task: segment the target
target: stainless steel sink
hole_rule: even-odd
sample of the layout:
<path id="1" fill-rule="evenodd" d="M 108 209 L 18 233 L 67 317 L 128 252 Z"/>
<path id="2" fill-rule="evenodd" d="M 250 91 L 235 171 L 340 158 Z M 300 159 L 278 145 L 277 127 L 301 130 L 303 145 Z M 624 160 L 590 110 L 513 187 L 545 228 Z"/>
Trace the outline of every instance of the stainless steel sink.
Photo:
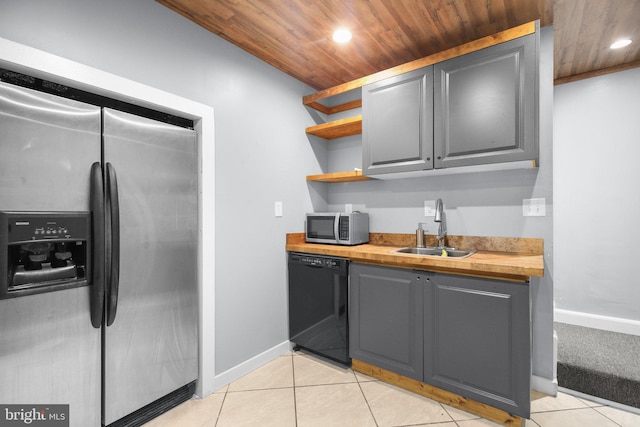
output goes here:
<path id="1" fill-rule="evenodd" d="M 446 252 L 446 256 L 450 257 L 461 258 L 465 258 L 471 255 L 477 251 L 471 249 L 470 251 L 453 248 L 422 247 L 407 247 L 394 251 L 395 253 L 410 254 L 420 255 L 427 256 L 432 256 L 443 257 L 443 250 L 447 251 Z"/>

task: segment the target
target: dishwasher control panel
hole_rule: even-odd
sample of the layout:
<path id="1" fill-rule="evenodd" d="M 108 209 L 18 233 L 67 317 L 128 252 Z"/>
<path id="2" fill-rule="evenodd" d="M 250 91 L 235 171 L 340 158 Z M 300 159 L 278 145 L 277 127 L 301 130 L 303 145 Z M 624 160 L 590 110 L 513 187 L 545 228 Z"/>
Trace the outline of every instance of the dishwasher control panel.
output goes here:
<path id="1" fill-rule="evenodd" d="M 290 253 L 290 262 L 312 266 L 317 267 L 321 267 L 340 270 L 347 268 L 348 263 L 348 259 L 337 258 L 333 257 L 326 257 L 313 255 L 309 254 L 299 253 Z"/>

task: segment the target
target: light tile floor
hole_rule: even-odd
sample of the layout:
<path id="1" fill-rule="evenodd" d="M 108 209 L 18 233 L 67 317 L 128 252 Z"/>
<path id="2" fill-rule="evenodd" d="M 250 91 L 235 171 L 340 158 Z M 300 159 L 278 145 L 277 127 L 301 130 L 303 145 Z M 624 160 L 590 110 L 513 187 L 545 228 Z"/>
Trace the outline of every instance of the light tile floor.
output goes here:
<path id="1" fill-rule="evenodd" d="M 396 427 L 409 426 L 466 427 L 499 426 L 494 423 L 451 407 L 406 391 L 303 353 L 295 353 L 282 356 L 243 377 L 204 399 L 192 399 L 146 424 L 145 427 L 256 427 L 333 427 L 348 426 Z M 532 415 L 526 427 L 640 427 L 640 415 L 631 413 L 559 392 L 558 398 L 546 397 L 532 401 Z"/>

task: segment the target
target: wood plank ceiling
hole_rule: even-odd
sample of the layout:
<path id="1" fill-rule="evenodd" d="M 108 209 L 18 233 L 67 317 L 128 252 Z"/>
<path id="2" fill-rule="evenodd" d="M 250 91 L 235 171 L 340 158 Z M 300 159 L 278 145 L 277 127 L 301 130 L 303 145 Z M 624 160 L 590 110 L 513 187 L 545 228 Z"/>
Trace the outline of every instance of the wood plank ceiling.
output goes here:
<path id="1" fill-rule="evenodd" d="M 614 69 L 627 68 L 640 65 L 640 0 L 156 0 L 162 4 L 297 79 L 319 90 L 334 86 L 469 42 L 530 21 L 540 20 L 541 26 L 554 25 L 555 82 L 562 82 Z M 349 27 L 353 33 L 352 41 L 343 45 L 336 44 L 330 37 L 337 26 Z M 618 38 L 630 38 L 636 42 L 621 50 L 609 50 L 609 45 Z"/>

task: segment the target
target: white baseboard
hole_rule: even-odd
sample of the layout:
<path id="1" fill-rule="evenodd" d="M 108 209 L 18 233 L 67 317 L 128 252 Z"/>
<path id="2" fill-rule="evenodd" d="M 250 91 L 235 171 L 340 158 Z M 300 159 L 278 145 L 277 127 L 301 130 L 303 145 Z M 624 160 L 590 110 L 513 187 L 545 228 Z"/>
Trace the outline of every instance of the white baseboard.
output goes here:
<path id="1" fill-rule="evenodd" d="M 218 390 L 223 387 L 238 379 L 278 357 L 291 351 L 290 341 L 288 340 L 271 348 L 257 355 L 252 358 L 233 367 L 215 376 L 214 384 L 215 384 L 214 390 Z"/>
<path id="2" fill-rule="evenodd" d="M 558 386 L 557 378 L 554 378 L 553 380 L 533 375 L 532 374 L 531 381 L 531 389 L 540 392 L 544 393 L 551 396 L 557 396 Z"/>
<path id="3" fill-rule="evenodd" d="M 606 316 L 559 309 L 554 310 L 554 320 L 557 322 L 592 328 L 640 336 L 640 321 Z"/>

